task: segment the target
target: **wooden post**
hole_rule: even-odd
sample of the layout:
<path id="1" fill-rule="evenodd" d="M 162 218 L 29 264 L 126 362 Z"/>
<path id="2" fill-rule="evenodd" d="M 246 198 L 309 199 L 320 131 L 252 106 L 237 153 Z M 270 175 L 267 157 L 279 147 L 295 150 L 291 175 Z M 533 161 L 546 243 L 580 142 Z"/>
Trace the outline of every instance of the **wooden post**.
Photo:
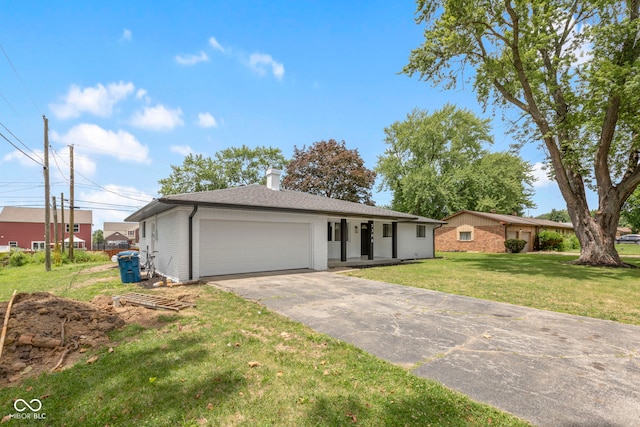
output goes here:
<path id="1" fill-rule="evenodd" d="M 50 228 L 50 193 L 49 170 L 48 147 L 48 119 L 43 114 L 44 126 L 44 164 L 43 168 L 45 192 L 45 238 L 45 269 L 47 272 L 51 271 L 51 250 L 50 243 L 51 245 Z"/>
<path id="2" fill-rule="evenodd" d="M 74 208 L 75 210 L 74 201 L 74 154 L 73 152 L 74 146 L 70 144 L 70 202 L 69 235 L 69 259 L 72 263 L 74 256 L 73 252 L 74 250 Z"/>

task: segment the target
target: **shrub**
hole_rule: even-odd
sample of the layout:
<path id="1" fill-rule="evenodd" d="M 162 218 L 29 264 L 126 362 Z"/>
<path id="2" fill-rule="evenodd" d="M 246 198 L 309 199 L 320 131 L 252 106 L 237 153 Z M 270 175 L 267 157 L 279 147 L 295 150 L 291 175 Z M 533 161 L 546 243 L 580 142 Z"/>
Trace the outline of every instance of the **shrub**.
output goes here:
<path id="1" fill-rule="evenodd" d="M 526 245 L 527 241 L 519 239 L 509 239 L 504 242 L 505 247 L 507 248 L 509 252 L 514 253 L 518 253 L 522 251 Z"/>
<path id="2" fill-rule="evenodd" d="M 545 251 L 562 251 L 564 248 L 564 236 L 556 231 L 542 230 L 538 235 L 540 250 Z"/>
<path id="3" fill-rule="evenodd" d="M 10 265 L 14 267 L 19 267 L 24 265 L 28 263 L 29 262 L 29 258 L 24 252 L 20 251 L 16 251 L 11 254 L 10 259 Z"/>
<path id="4" fill-rule="evenodd" d="M 569 250 L 578 249 L 580 248 L 580 244 L 578 239 L 576 235 L 572 233 L 564 237 L 564 249 L 562 250 Z"/>

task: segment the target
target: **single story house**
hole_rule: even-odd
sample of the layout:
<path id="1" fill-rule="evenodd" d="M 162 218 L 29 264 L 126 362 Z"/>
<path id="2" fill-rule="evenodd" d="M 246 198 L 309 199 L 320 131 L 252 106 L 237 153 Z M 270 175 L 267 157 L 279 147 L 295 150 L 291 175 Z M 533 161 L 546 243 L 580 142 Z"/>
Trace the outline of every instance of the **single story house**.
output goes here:
<path id="1" fill-rule="evenodd" d="M 114 242 L 115 241 L 122 242 L 123 238 L 122 240 L 119 236 L 118 239 L 109 239 L 109 237 L 117 233 L 122 236 L 126 236 L 125 240 L 131 245 L 135 245 L 138 241 L 139 224 L 136 222 L 104 222 L 103 227 L 103 236 L 106 241 Z"/>
<path id="2" fill-rule="evenodd" d="M 280 189 L 280 171 L 268 169 L 266 185 L 251 185 L 219 190 L 173 195 L 156 199 L 125 219 L 140 223 L 140 248 L 143 262 L 147 253 L 155 254 L 155 265 L 158 272 L 173 280 L 180 281 L 195 280 L 205 276 L 294 269 L 326 270 L 330 261 L 346 263 L 349 259 L 408 259 L 431 258 L 435 254 L 433 230 L 445 223 L 440 221 L 376 207 L 293 191 Z"/>
<path id="3" fill-rule="evenodd" d="M 504 242 L 509 239 L 520 239 L 528 242 L 522 252 L 532 251 L 536 248 L 535 244 L 538 233 L 543 230 L 555 231 L 564 234 L 573 232 L 573 225 L 569 223 L 561 223 L 548 220 L 521 217 L 516 215 L 510 215 L 463 210 L 443 219 L 448 223 L 435 231 L 435 241 L 440 251 L 466 251 L 502 253 L 506 251 Z"/>
<path id="4" fill-rule="evenodd" d="M 8 246 L 12 248 L 18 248 L 34 250 L 45 250 L 45 208 L 6 207 L 0 212 L 0 246 Z M 86 242 L 91 242 L 92 234 L 92 210 L 75 210 L 74 211 L 74 248 L 86 248 Z M 64 209 L 64 215 L 65 225 L 61 224 L 63 211 L 56 209 L 58 225 L 58 241 L 65 241 L 65 246 L 68 246 L 70 210 Z M 54 210 L 50 209 L 50 237 L 51 245 L 54 246 Z"/>

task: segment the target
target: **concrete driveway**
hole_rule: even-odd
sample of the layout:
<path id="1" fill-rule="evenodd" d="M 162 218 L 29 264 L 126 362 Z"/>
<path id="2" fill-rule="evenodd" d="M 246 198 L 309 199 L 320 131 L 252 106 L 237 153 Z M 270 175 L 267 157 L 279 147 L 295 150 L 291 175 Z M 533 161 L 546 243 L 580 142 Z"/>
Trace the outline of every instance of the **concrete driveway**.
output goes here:
<path id="1" fill-rule="evenodd" d="M 212 278 L 211 284 L 251 300 L 259 301 L 270 309 L 323 333 L 350 343 L 378 357 L 411 370 L 415 375 L 434 379 L 477 400 L 494 406 L 541 426 L 640 426 L 640 327 L 534 309 L 356 278 L 329 272 L 298 272 L 267 276 Z"/>

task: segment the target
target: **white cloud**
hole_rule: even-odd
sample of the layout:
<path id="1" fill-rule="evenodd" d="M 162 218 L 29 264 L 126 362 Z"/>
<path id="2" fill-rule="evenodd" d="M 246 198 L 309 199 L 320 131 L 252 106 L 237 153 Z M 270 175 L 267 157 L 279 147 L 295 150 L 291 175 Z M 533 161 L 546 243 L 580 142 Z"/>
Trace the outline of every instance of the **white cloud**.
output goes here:
<path id="1" fill-rule="evenodd" d="M 51 132 L 50 139 L 54 142 L 69 145 L 77 145 L 77 154 L 88 156 L 89 152 L 93 153 L 97 152 L 101 154 L 109 155 L 123 161 L 132 161 L 142 163 L 150 163 L 148 147 L 142 144 L 131 134 L 122 130 L 115 132 L 106 130 L 94 124 L 83 123 L 73 127 L 66 134 L 60 134 L 56 131 Z"/>
<path id="2" fill-rule="evenodd" d="M 101 117 L 107 117 L 111 116 L 115 104 L 124 99 L 133 92 L 135 87 L 133 83 L 121 81 L 117 83 L 110 83 L 106 87 L 100 83 L 93 87 L 87 87 L 83 89 L 76 85 L 72 85 L 68 93 L 64 98 L 64 102 L 60 104 L 50 104 L 49 106 L 56 117 L 61 119 L 76 118 L 85 113 L 89 113 Z"/>
<path id="3" fill-rule="evenodd" d="M 225 52 L 225 48 L 222 47 L 215 37 L 210 37 L 208 43 L 209 41 L 209 45 L 213 47 L 214 49 L 224 53 Z"/>
<path id="4" fill-rule="evenodd" d="M 131 121 L 131 124 L 137 127 L 151 130 L 166 131 L 171 130 L 178 126 L 182 126 L 184 123 L 182 119 L 182 112 L 181 108 L 173 109 L 169 109 L 158 103 L 155 107 L 145 107 L 142 112 L 139 111 L 135 113 Z"/>
<path id="5" fill-rule="evenodd" d="M 170 147 L 170 150 L 181 155 L 186 156 L 193 153 L 193 149 L 189 146 L 181 145 L 175 145 Z"/>
<path id="6" fill-rule="evenodd" d="M 199 113 L 198 116 L 198 126 L 205 128 L 217 127 L 218 125 L 217 121 L 216 120 L 210 113 L 206 112 L 207 113 Z"/>
<path id="7" fill-rule="evenodd" d="M 285 72 L 283 64 L 280 63 L 274 60 L 271 55 L 267 54 L 257 53 L 252 53 L 249 58 L 249 67 L 261 76 L 266 74 L 270 66 L 271 71 L 276 79 L 281 80 L 283 77 Z"/>
<path id="8" fill-rule="evenodd" d="M 533 175 L 535 179 L 533 186 L 537 188 L 550 186 L 553 182 L 548 175 L 547 167 L 543 162 L 538 162 L 533 165 Z"/>
<path id="9" fill-rule="evenodd" d="M 208 56 L 205 51 L 200 51 L 199 55 L 193 54 L 182 55 L 178 55 L 174 58 L 178 64 L 188 66 L 197 64 L 201 62 L 205 62 L 209 60 Z"/>
<path id="10" fill-rule="evenodd" d="M 3 156 L 3 161 L 8 162 L 19 162 L 21 166 L 27 167 L 32 166 L 41 168 L 42 166 L 35 162 L 25 155 L 17 150 L 8 153 Z M 37 149 L 28 153 L 30 157 L 40 162 L 43 162 L 44 154 L 42 150 Z"/>
<path id="11" fill-rule="evenodd" d="M 128 29 L 124 28 L 123 32 L 120 39 L 122 41 L 131 41 L 132 39 L 132 31 Z"/>

